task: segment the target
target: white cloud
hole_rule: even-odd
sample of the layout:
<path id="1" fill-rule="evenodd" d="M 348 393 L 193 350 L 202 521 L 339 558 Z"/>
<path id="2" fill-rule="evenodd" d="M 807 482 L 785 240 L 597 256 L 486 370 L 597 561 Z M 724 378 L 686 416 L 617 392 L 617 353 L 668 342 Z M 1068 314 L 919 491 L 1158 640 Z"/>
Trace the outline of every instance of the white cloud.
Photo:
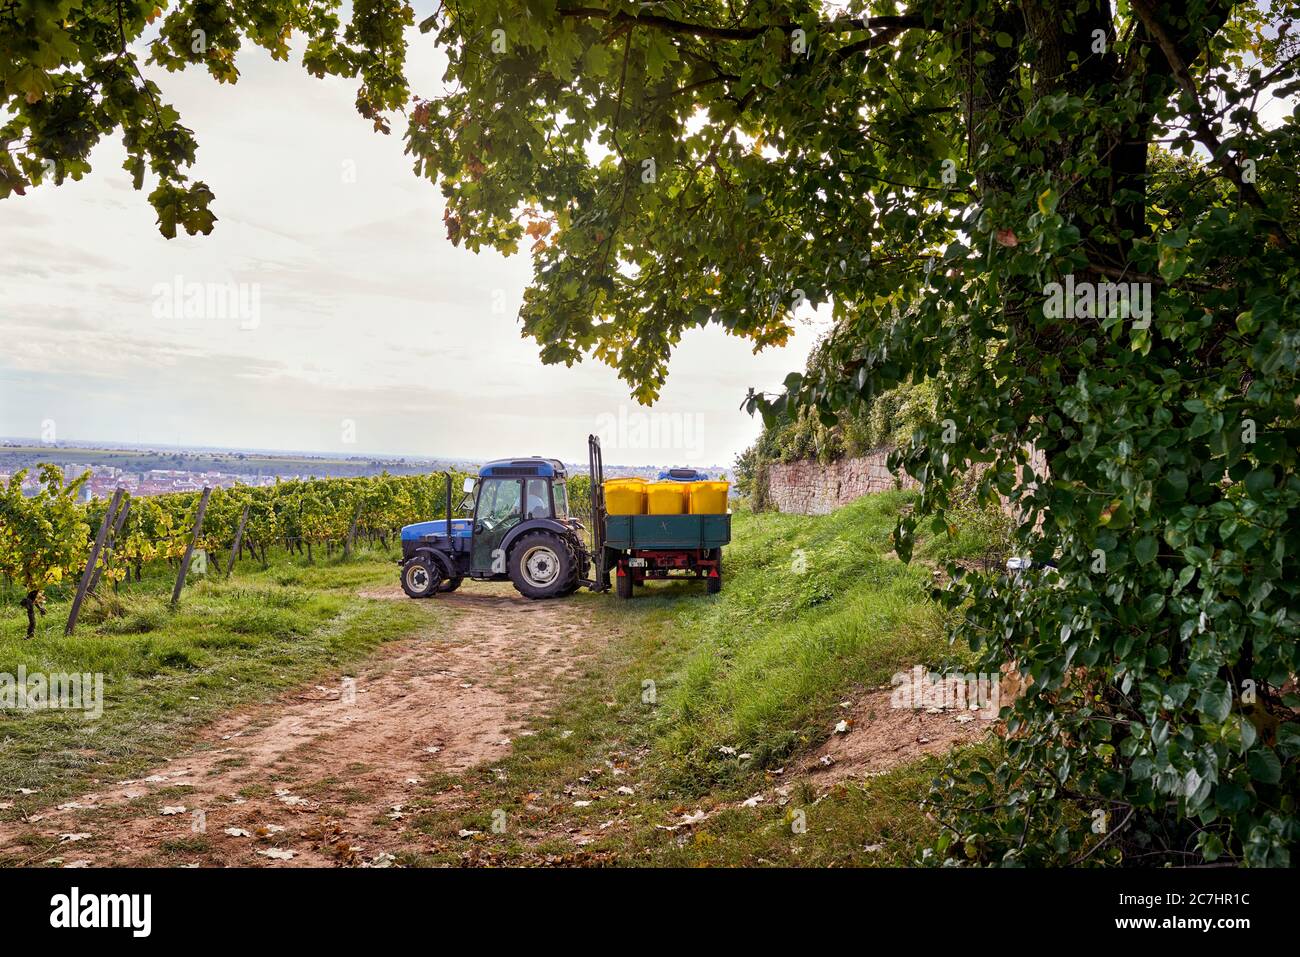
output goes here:
<path id="1" fill-rule="evenodd" d="M 311 79 L 297 64 L 275 63 L 259 50 L 240 56 L 242 78 L 236 86 L 219 86 L 201 71 L 161 75 L 160 84 L 201 143 L 193 175 L 213 187 L 219 221 L 213 235 L 162 240 L 145 196 L 130 189 L 120 144 L 105 141 L 93 153 L 94 172 L 80 182 L 41 188 L 7 203 L 0 238 L 0 434 L 33 436 L 43 418 L 56 418 L 61 438 L 467 457 L 538 453 L 584 461 L 586 436 L 604 415 L 637 408 L 612 370 L 590 361 L 571 369 L 542 366 L 535 342 L 522 339 L 516 313 L 531 272 L 527 256 L 475 255 L 451 245 L 445 236 L 438 188 L 414 176 L 399 135 L 379 136 L 355 113 L 351 81 Z M 656 413 L 699 417 L 698 464 L 726 464 L 757 435 L 758 422 L 737 409 L 749 385 L 774 390 L 788 371 L 801 368 L 816 331 L 802 326 L 791 346 L 755 357 L 749 344 L 712 328 L 684 336 Z M 156 288 L 177 283 L 247 284 L 257 289 L 260 314 L 252 329 L 237 316 L 169 318 L 155 314 Z M 673 449 L 626 449 L 615 460 L 626 464 L 683 463 Z M 442 72 L 428 58 L 429 38 L 412 38 L 412 72 L 430 81 Z M 357 423 L 356 446 L 341 443 L 342 419 Z"/>

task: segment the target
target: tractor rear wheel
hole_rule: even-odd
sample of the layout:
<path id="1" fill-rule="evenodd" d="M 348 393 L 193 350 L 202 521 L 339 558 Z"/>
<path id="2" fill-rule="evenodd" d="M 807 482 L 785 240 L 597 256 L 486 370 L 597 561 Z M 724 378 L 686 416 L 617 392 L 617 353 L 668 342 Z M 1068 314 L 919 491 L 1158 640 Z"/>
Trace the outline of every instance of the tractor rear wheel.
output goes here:
<path id="1" fill-rule="evenodd" d="M 571 593 L 577 587 L 577 560 L 572 544 L 559 536 L 543 531 L 524 534 L 511 548 L 508 567 L 511 580 L 520 594 L 531 599 L 542 599 L 562 596 Z"/>
<path id="2" fill-rule="evenodd" d="M 403 565 L 401 573 L 401 584 L 405 593 L 411 598 L 431 598 L 438 589 L 442 579 L 441 570 L 436 564 L 421 557 L 416 557 L 409 560 Z"/>
<path id="3" fill-rule="evenodd" d="M 629 572 L 621 575 L 616 575 L 616 594 L 619 599 L 629 599 L 633 596 L 635 580 Z"/>

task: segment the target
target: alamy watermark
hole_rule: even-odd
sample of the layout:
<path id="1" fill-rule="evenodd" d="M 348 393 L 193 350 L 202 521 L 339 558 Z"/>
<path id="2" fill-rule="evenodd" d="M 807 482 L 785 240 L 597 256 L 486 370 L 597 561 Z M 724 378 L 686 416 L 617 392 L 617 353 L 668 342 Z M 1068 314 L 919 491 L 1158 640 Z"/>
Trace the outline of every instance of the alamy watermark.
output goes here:
<path id="1" fill-rule="evenodd" d="M 261 320 L 261 284 L 240 282 L 186 282 L 182 275 L 177 274 L 170 283 L 155 283 L 151 291 L 153 297 L 152 314 L 157 319 L 200 319 L 237 320 L 243 330 L 257 329 Z"/>
<path id="2" fill-rule="evenodd" d="M 1076 281 L 1073 274 L 1066 274 L 1063 283 L 1051 282 L 1044 287 L 1044 315 L 1051 319 L 1102 318 L 1132 319 L 1134 329 L 1146 329 L 1150 325 L 1152 301 L 1151 283 L 1147 282 L 1108 282 Z"/>
<path id="3" fill-rule="evenodd" d="M 103 673 L 56 673 L 28 672 L 25 666 L 19 666 L 16 674 L 0 671 L 0 710 L 63 710 L 82 711 L 88 720 L 98 719 L 103 714 Z"/>
<path id="4" fill-rule="evenodd" d="M 909 671 L 895 673 L 891 680 L 892 690 L 890 702 L 892 708 L 917 710 L 934 708 L 973 711 L 986 720 L 992 720 L 998 717 L 1001 705 L 1001 674 L 961 673 L 945 674 L 928 671 L 918 665 Z"/>
<path id="5" fill-rule="evenodd" d="M 646 411 L 631 411 L 625 406 L 620 406 L 617 413 L 602 413 L 596 417 L 595 430 L 603 448 L 613 450 L 658 450 L 679 452 L 684 460 L 694 460 L 703 454 L 704 417 L 702 413 L 677 413 Z"/>

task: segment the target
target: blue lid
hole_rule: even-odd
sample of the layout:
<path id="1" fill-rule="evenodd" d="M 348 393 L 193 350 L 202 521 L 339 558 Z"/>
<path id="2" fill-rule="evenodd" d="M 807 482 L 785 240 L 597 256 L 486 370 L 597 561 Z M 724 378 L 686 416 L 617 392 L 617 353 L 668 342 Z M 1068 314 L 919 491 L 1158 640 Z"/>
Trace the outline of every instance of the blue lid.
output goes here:
<path id="1" fill-rule="evenodd" d="M 708 479 L 708 475 L 701 471 L 689 468 L 674 468 L 658 473 L 658 480 L 687 481 L 700 481 Z"/>

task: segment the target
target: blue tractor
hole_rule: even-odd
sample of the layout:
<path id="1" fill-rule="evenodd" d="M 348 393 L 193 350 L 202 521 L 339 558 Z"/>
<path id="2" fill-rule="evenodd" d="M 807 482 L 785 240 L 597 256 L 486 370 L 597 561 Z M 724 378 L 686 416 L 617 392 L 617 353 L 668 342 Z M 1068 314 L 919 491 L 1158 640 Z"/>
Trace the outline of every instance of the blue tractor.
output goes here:
<path id="1" fill-rule="evenodd" d="M 447 474 L 446 501 L 448 519 L 411 524 L 402 529 L 401 583 L 406 594 L 414 598 L 432 597 L 435 593 L 454 591 L 466 577 L 482 581 L 511 581 L 520 593 L 534 600 L 568 595 L 584 584 L 594 588 L 608 587 L 608 574 L 588 578 L 592 562 L 583 524 L 570 515 L 565 466 L 558 460 L 536 457 L 492 461 L 482 467 L 477 479 L 466 479 L 460 511 L 469 517 L 453 518 L 451 476 Z"/>

